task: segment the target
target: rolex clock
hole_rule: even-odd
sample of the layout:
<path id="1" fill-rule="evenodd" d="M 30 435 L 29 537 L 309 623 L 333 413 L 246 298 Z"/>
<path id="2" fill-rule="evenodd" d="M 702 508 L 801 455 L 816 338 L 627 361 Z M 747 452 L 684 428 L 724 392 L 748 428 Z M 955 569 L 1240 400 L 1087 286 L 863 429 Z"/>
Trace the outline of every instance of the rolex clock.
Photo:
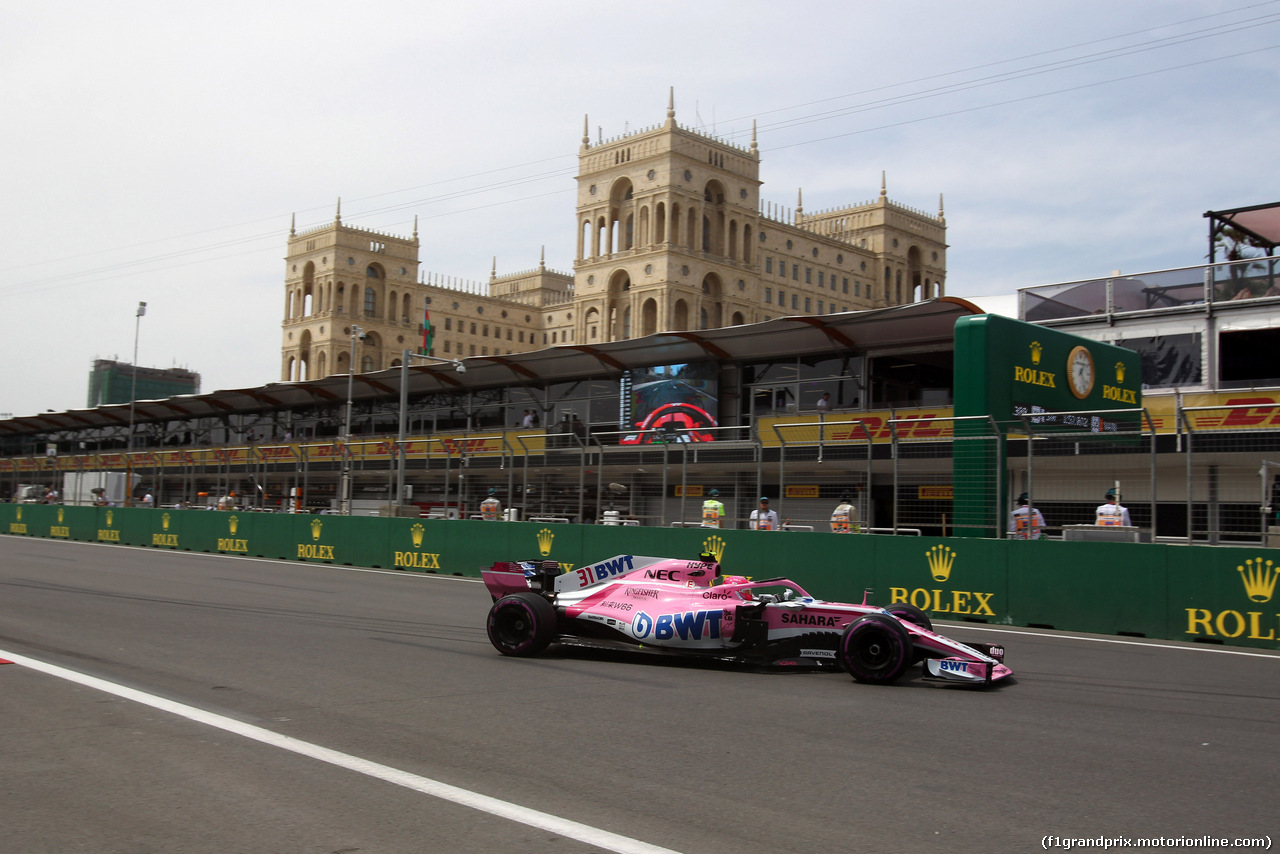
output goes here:
<path id="1" fill-rule="evenodd" d="M 1067 362 L 1067 378 L 1069 389 L 1077 399 L 1083 399 L 1089 396 L 1093 388 L 1095 379 L 1095 373 L 1093 360 L 1089 350 L 1083 346 L 1076 346 L 1070 351 Z"/>

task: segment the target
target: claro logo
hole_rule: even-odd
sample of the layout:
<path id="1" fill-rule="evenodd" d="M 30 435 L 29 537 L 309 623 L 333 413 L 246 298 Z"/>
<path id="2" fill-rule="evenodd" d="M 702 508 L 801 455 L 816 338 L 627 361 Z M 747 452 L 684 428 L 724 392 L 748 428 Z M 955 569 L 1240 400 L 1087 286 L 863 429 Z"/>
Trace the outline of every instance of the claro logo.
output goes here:
<path id="1" fill-rule="evenodd" d="M 945 589 L 938 587 L 909 589 L 904 587 L 890 587 L 891 603 L 908 603 L 922 610 L 938 614 L 953 614 L 969 616 L 996 617 L 991 604 L 994 593 L 989 592 Z M 938 545 L 928 550 L 925 554 L 929 575 L 937 583 L 947 583 L 950 579 L 959 555 L 948 546 Z"/>
<path id="2" fill-rule="evenodd" d="M 1276 609 L 1248 610 L 1243 611 L 1228 609 L 1215 612 L 1209 609 L 1187 608 L 1187 634 L 1202 637 L 1246 638 L 1256 640 L 1275 640 L 1277 630 L 1280 626 L 1280 613 L 1271 613 Z M 1273 599 L 1280 571 L 1273 561 L 1257 557 L 1235 567 L 1243 587 L 1244 595 L 1250 602 L 1260 605 L 1270 603 Z"/>

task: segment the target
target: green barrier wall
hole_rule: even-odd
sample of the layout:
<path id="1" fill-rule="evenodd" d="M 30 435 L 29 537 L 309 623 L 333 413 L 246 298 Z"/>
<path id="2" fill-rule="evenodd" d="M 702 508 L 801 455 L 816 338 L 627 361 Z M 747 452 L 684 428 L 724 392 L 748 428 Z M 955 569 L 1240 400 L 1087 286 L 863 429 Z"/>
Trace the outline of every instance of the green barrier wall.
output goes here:
<path id="1" fill-rule="evenodd" d="M 0 534 L 472 576 L 495 561 L 554 559 L 571 568 L 619 554 L 694 557 L 705 550 L 720 555 L 725 572 L 760 579 L 784 574 L 824 600 L 860 602 L 865 588 L 873 588 L 872 603 L 910 602 L 940 619 L 1209 642 L 1280 649 L 1280 600 L 1275 597 L 1280 568 L 1280 551 L 1259 548 L 1024 541 L 655 528 L 443 520 L 0 504 Z"/>

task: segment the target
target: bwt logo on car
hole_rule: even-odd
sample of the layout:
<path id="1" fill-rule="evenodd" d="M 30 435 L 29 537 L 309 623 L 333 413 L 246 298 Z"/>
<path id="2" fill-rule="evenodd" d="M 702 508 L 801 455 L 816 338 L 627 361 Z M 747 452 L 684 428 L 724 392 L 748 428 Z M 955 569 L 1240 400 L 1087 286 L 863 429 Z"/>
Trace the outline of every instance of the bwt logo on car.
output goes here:
<path id="1" fill-rule="evenodd" d="M 940 662 L 940 669 L 943 671 L 950 671 L 968 673 L 968 663 L 964 661 L 947 660 L 945 659 Z"/>
<path id="2" fill-rule="evenodd" d="M 612 560 L 604 561 L 598 564 L 585 567 L 579 570 L 579 574 L 584 574 L 589 582 L 603 580 L 631 570 L 633 565 L 633 556 L 628 555 Z"/>
<path id="3" fill-rule="evenodd" d="M 631 624 L 634 636 L 639 639 L 648 638 L 651 632 L 655 640 L 671 640 L 678 636 L 682 640 L 701 640 L 705 629 L 707 639 L 721 638 L 720 629 L 722 614 L 721 610 L 713 610 L 659 615 L 656 620 L 645 612 L 638 613 Z"/>

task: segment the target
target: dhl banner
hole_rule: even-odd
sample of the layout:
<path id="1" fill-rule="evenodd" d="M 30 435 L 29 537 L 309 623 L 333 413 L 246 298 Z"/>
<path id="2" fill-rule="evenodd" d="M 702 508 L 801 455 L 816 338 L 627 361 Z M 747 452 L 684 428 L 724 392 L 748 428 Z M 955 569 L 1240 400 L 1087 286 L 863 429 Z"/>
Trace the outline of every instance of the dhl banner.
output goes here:
<path id="1" fill-rule="evenodd" d="M 72 455 L 8 457 L 0 458 L 0 472 L 27 474 L 58 471 L 148 469 L 195 465 L 279 463 L 305 459 L 312 461 L 342 458 L 344 445 L 339 439 L 332 442 L 298 442 L 256 446 L 220 447 Z M 766 447 L 780 447 L 779 426 L 787 442 L 863 442 L 869 436 L 874 443 L 889 443 L 893 437 L 892 420 L 907 421 L 896 425 L 898 437 L 905 440 L 950 439 L 954 437 L 952 407 L 923 408 L 842 413 L 824 419 L 815 414 L 760 418 L 757 422 L 759 438 Z M 1192 431 L 1280 429 L 1280 392 L 1234 391 L 1181 395 L 1181 407 L 1197 410 L 1185 414 Z M 508 431 L 486 436 L 443 436 L 405 440 L 406 458 L 519 455 L 545 452 L 549 445 L 545 434 Z M 1178 432 L 1178 395 L 1144 394 L 1144 404 L 1156 433 L 1167 434 Z M 346 449 L 353 460 L 393 460 L 396 442 L 392 439 L 348 442 Z"/>

